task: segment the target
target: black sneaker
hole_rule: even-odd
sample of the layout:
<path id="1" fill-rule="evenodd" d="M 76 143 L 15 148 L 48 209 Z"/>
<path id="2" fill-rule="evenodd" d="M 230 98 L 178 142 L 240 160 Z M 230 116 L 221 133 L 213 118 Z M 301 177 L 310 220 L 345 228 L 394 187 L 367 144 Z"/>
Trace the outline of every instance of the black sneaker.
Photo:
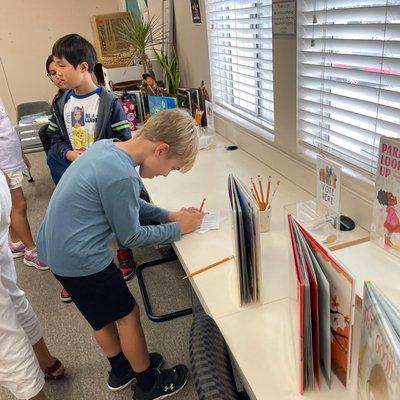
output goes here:
<path id="1" fill-rule="evenodd" d="M 112 370 L 109 372 L 109 376 L 107 384 L 108 388 L 113 391 L 117 391 L 121 390 L 125 388 L 131 384 L 136 384 L 136 377 L 134 371 L 130 370 L 126 375 L 122 377 L 118 377 L 114 374 Z M 162 355 L 158 353 L 150 353 L 150 365 L 155 369 L 161 368 L 164 362 Z"/>
<path id="2" fill-rule="evenodd" d="M 118 391 L 124 389 L 136 380 L 135 372 L 131 369 L 125 376 L 121 377 L 117 377 L 112 370 L 108 372 L 109 376 L 107 384 L 107 387 L 112 391 Z"/>
<path id="3" fill-rule="evenodd" d="M 153 387 L 148 392 L 144 392 L 137 384 L 133 395 L 133 400 L 152 400 L 163 399 L 173 395 L 178 392 L 184 387 L 187 382 L 189 376 L 187 367 L 183 365 L 176 365 L 174 368 L 162 370 L 156 370 L 156 381 Z"/>

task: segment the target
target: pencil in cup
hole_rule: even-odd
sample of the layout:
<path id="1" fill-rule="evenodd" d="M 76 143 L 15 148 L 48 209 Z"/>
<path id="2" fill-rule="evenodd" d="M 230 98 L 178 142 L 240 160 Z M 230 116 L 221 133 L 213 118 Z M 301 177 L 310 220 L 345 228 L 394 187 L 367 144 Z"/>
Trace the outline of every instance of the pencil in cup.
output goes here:
<path id="1" fill-rule="evenodd" d="M 267 188 L 266 201 L 267 206 L 269 203 L 269 198 L 270 194 L 271 182 L 272 178 L 270 175 L 268 178 Z"/>
<path id="2" fill-rule="evenodd" d="M 268 203 L 266 209 L 267 207 L 267 209 L 271 207 L 272 202 L 276 194 L 278 188 L 280 184 L 280 180 L 278 180 L 272 194 L 270 202 Z"/>
<path id="3" fill-rule="evenodd" d="M 260 197 L 256 186 L 252 178 L 250 178 L 250 179 L 252 186 L 252 191 L 254 198 L 255 196 L 256 202 L 257 202 L 260 209 L 262 208 L 262 202 Z"/>

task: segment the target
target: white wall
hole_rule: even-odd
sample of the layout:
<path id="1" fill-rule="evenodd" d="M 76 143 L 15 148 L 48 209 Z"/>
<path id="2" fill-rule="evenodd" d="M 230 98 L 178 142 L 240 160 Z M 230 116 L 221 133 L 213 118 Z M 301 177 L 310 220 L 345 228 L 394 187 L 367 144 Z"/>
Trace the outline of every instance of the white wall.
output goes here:
<path id="1" fill-rule="evenodd" d="M 202 20 L 202 24 L 193 24 L 191 11 L 190 0 L 168 0 L 174 3 L 174 39 L 180 64 L 181 76 L 180 87 L 199 87 L 202 80 L 204 80 L 207 89 L 210 90 L 210 76 L 208 58 L 208 50 L 206 24 L 205 5 L 204 0 L 200 0 L 200 4 Z M 161 20 L 163 0 L 148 0 L 149 14 Z"/>
<path id="2" fill-rule="evenodd" d="M 175 10 L 175 29 L 177 48 L 181 71 L 181 87 L 199 87 L 202 80 L 204 80 L 207 89 L 210 91 L 210 75 L 206 24 L 205 1 L 200 0 L 200 9 L 202 21 L 201 24 L 193 24 L 190 1 L 174 0 Z"/>
<path id="3" fill-rule="evenodd" d="M 8 1 L 2 0 L 1 4 L 0 21 L 0 56 L 4 66 L 5 74 L 0 64 L 0 95 L 4 100 L 9 113 L 15 123 L 15 111 L 13 103 L 18 104 L 24 102 L 39 100 L 51 100 L 56 90 L 46 76 L 45 63 L 54 42 L 60 37 L 69 33 L 79 33 L 92 42 L 92 35 L 89 17 L 92 15 L 123 11 L 121 0 L 70 0 L 66 1 L 42 0 L 16 0 Z M 6 79 L 9 83 L 8 90 Z"/>

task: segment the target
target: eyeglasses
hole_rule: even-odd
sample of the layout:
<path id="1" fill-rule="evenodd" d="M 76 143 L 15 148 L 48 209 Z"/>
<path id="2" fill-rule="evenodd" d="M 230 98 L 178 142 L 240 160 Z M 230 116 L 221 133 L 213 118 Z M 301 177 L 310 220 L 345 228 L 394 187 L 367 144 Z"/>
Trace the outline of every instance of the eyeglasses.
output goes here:
<path id="1" fill-rule="evenodd" d="M 46 74 L 51 80 L 52 78 L 56 77 L 57 73 L 58 72 L 52 72 L 54 73 L 50 72 Z"/>

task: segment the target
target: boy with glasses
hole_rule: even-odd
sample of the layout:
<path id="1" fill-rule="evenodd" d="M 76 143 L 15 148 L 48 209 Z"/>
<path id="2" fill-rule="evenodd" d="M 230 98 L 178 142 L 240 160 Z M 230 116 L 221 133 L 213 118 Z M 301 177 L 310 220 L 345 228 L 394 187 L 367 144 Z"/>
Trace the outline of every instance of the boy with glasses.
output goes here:
<path id="1" fill-rule="evenodd" d="M 96 85 L 93 81 L 91 74 L 97 61 L 97 57 L 94 47 L 84 38 L 77 34 L 69 34 L 59 39 L 54 45 L 52 50 L 53 62 L 56 76 L 51 79 L 61 88 L 69 88 L 55 101 L 53 114 L 50 120 L 47 133 L 52 136 L 51 147 L 48 153 L 47 161 L 54 181 L 57 185 L 65 171 L 86 151 L 97 141 L 109 138 L 114 138 L 125 141 L 131 138 L 130 124 L 127 120 L 122 104 L 117 96 Z M 117 252 L 119 267 L 126 281 L 132 278 L 135 272 L 135 264 L 132 252 L 129 248 L 124 248 L 118 243 L 119 248 Z M 63 302 L 72 301 L 68 292 L 63 290 L 60 297 Z"/>

